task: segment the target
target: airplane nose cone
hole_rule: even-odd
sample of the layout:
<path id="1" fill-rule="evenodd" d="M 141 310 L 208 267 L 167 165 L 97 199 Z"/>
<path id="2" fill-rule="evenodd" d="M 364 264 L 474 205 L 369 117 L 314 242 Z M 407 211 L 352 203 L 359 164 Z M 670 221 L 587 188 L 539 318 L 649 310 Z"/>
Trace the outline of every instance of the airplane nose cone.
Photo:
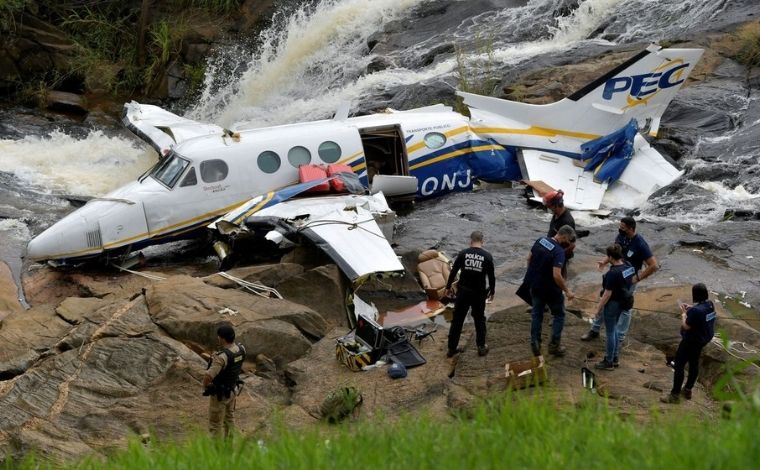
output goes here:
<path id="1" fill-rule="evenodd" d="M 33 261 L 38 261 L 52 259 L 61 253 L 60 242 L 59 244 L 60 234 L 56 233 L 55 226 L 53 226 L 43 232 L 30 241 L 27 246 L 26 255 L 27 258 Z"/>
<path id="2" fill-rule="evenodd" d="M 87 221 L 77 214 L 71 214 L 37 236 L 27 244 L 26 257 L 33 261 L 59 260 L 95 254 L 101 251 L 99 232 L 97 225 L 88 231 Z M 92 229 L 98 232 L 98 236 L 93 236 Z"/>

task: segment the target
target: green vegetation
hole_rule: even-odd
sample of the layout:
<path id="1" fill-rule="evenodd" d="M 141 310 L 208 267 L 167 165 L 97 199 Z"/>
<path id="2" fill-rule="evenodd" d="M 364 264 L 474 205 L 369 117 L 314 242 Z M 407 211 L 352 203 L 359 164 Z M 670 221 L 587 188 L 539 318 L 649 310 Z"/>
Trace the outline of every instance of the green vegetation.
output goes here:
<path id="1" fill-rule="evenodd" d="M 26 0 L 0 0 L 0 31 L 14 31 L 16 26 L 16 16 L 22 12 L 25 6 Z"/>
<path id="2" fill-rule="evenodd" d="M 471 413 L 442 420 L 426 416 L 403 416 L 396 420 L 363 419 L 338 426 L 302 431 L 280 429 L 264 439 L 236 437 L 229 441 L 219 441 L 199 434 L 182 444 L 131 441 L 127 449 L 115 452 L 105 461 L 91 459 L 70 466 L 77 469 L 248 468 L 432 468 L 701 468 L 755 468 L 760 458 L 760 446 L 755 445 L 757 424 L 760 417 L 760 401 L 753 405 L 751 400 L 735 410 L 731 418 L 712 421 L 686 414 L 682 405 L 671 405 L 668 416 L 654 412 L 643 422 L 622 417 L 609 407 L 603 398 L 588 395 L 579 406 L 559 405 L 553 398 L 539 391 L 534 397 L 506 398 L 491 402 L 485 402 Z M 53 467 L 30 458 L 20 464 L 21 469 Z"/>
<path id="3" fill-rule="evenodd" d="M 23 23 L 25 14 L 35 16 L 59 29 L 65 39 L 75 45 L 75 49 L 62 61 L 56 63 L 56 68 L 24 78 L 27 82 L 34 82 L 33 88 L 27 83 L 19 83 L 17 88 L 20 99 L 29 102 L 32 95 L 39 95 L 38 81 L 47 89 L 57 88 L 61 83 L 81 83 L 85 89 L 96 92 L 116 94 L 150 93 L 162 85 L 167 67 L 179 60 L 183 40 L 195 27 L 208 29 L 215 15 L 227 15 L 240 6 L 241 0 L 172 0 L 165 2 L 141 2 L 134 0 L 114 0 L 63 2 L 48 0 L 0 0 L 0 31 L 12 35 L 18 33 L 18 25 Z M 191 71 L 181 63 L 180 70 L 193 72 L 193 76 L 188 78 L 189 89 L 197 88 L 204 78 L 197 75 L 204 72 L 203 66 L 191 65 Z"/>
<path id="4" fill-rule="evenodd" d="M 459 47 L 455 48 L 457 66 L 455 70 L 455 75 L 457 79 L 457 86 L 460 91 L 490 96 L 500 80 L 496 77 L 494 67 L 495 61 L 493 44 L 495 39 L 491 35 L 485 39 L 476 35 L 474 57 L 468 57 L 464 50 Z M 455 108 L 457 112 L 469 116 L 469 111 L 461 98 L 457 97 Z"/>
<path id="5" fill-rule="evenodd" d="M 242 0 L 173 0 L 172 3 L 181 8 L 195 8 L 214 12 L 225 13 L 229 13 L 238 8 Z"/>
<path id="6" fill-rule="evenodd" d="M 737 55 L 737 60 L 741 63 L 749 67 L 753 67 L 760 66 L 760 22 L 753 22 L 746 25 L 739 29 L 737 35 L 740 45 L 740 49 Z"/>

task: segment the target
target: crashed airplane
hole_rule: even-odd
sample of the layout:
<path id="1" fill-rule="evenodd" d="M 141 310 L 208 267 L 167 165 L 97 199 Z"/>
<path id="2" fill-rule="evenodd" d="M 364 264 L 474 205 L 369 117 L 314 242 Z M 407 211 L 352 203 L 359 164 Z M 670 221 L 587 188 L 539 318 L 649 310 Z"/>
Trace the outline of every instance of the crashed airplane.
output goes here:
<path id="1" fill-rule="evenodd" d="M 595 210 L 601 207 L 636 207 L 656 190 L 671 183 L 683 173 L 648 144 L 639 129 L 656 136 L 662 114 L 701 56 L 702 49 L 662 49 L 653 45 L 556 104 L 535 105 L 458 92 L 470 109 L 470 119 L 442 105 L 349 118 L 345 107 L 332 119 L 233 132 L 213 124 L 194 122 L 150 105 L 125 104 L 124 125 L 155 148 L 162 158 L 140 178 L 102 197 L 93 199 L 34 238 L 27 247 L 27 259 L 68 263 L 95 258 L 111 260 L 146 246 L 179 239 L 209 229 L 224 236 L 257 226 L 275 244 L 295 234 L 304 235 L 331 255 L 352 280 L 370 273 L 402 270 L 387 241 L 388 235 L 372 219 L 389 211 L 385 197 L 431 198 L 455 191 L 471 191 L 474 181 L 501 182 L 525 180 L 565 191 L 565 205 L 575 210 Z M 321 195 L 310 199 L 294 197 L 337 179 L 368 194 Z M 305 166 L 338 165 L 350 172 L 306 181 L 298 176 Z"/>

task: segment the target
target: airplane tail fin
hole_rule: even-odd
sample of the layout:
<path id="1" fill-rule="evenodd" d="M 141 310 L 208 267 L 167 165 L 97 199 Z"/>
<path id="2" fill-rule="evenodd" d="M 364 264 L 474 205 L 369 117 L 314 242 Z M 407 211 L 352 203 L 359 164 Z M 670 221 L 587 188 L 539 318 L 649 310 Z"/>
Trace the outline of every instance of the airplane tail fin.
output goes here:
<path id="1" fill-rule="evenodd" d="M 648 126 L 651 135 L 656 135 L 661 117 L 668 105 L 694 68 L 703 53 L 703 49 L 662 49 L 658 46 L 652 45 L 571 95 L 555 103 L 540 105 L 529 104 L 462 92 L 457 92 L 468 106 L 500 116 L 506 125 L 521 124 L 537 127 L 548 133 L 557 131 L 559 135 L 574 136 L 582 141 L 608 134 L 624 126 L 632 119 L 636 119 L 642 129 Z"/>
<path id="2" fill-rule="evenodd" d="M 636 119 L 642 127 L 649 121 L 650 135 L 656 135 L 661 117 L 670 102 L 692 71 L 703 54 L 703 49 L 662 49 L 658 46 L 652 45 L 630 59 L 566 98 L 580 106 L 590 106 L 607 114 L 624 116 L 624 120 Z"/>

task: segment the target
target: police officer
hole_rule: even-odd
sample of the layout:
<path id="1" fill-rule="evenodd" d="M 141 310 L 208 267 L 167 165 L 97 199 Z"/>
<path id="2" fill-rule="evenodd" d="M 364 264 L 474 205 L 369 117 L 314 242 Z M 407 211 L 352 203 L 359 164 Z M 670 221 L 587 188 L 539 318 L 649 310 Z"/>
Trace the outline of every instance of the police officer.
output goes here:
<path id="1" fill-rule="evenodd" d="M 642 236 L 636 233 L 636 221 L 631 217 L 623 217 L 619 224 L 619 232 L 614 241 L 622 247 L 624 260 L 628 262 L 635 268 L 636 272 L 632 280 L 634 292 L 639 282 L 654 274 L 659 268 L 657 261 L 649 246 Z M 621 311 L 616 329 L 618 337 L 617 343 L 622 344 L 630 327 L 631 319 L 631 309 Z M 592 324 L 590 331 L 580 338 L 584 341 L 589 341 L 598 337 L 602 321 L 601 316 L 597 316 Z M 600 270 L 608 263 L 610 259 L 606 258 L 598 263 Z M 612 362 L 618 363 L 617 356 Z M 642 270 L 643 265 L 647 266 Z"/>
<path id="2" fill-rule="evenodd" d="M 451 288 L 457 274 L 461 269 L 461 273 L 458 283 L 454 313 L 449 333 L 447 357 L 452 357 L 458 352 L 462 352 L 458 345 L 464 321 L 470 307 L 476 330 L 476 342 L 479 356 L 485 356 L 488 352 L 486 341 L 485 303 L 487 298 L 492 299 L 495 292 L 495 282 L 494 265 L 492 255 L 482 248 L 483 234 L 479 231 L 473 231 L 470 236 L 470 247 L 460 252 L 454 263 L 447 282 L 447 295 L 451 295 Z M 488 281 L 488 287 L 486 283 L 486 277 Z"/>
<path id="3" fill-rule="evenodd" d="M 705 284 L 699 283 L 692 286 L 692 297 L 694 305 L 681 304 L 681 333 L 682 339 L 678 347 L 675 358 L 673 388 L 669 394 L 660 399 L 665 403 L 679 403 L 681 395 L 689 401 L 692 397 L 692 389 L 697 380 L 700 354 L 702 350 L 713 338 L 716 315 L 713 303 L 708 298 L 708 292 Z M 684 378 L 684 370 L 687 362 L 689 366 L 689 372 L 685 387 L 681 389 Z"/>
<path id="4" fill-rule="evenodd" d="M 621 245 L 615 244 L 608 247 L 606 251 L 611 267 L 603 276 L 603 290 L 597 309 L 597 316 L 602 316 L 606 330 L 607 341 L 605 358 L 596 364 L 596 368 L 606 370 L 614 370 L 613 358 L 617 358 L 619 345 L 616 330 L 619 317 L 622 311 L 632 308 L 632 279 L 636 270 L 627 262 L 623 260 Z"/>
<path id="5" fill-rule="evenodd" d="M 209 365 L 203 379 L 203 384 L 205 388 L 204 395 L 210 395 L 209 416 L 209 428 L 212 435 L 220 435 L 223 422 L 225 436 L 229 436 L 234 426 L 234 418 L 233 414 L 235 407 L 236 395 L 235 390 L 238 383 L 238 379 L 246 353 L 242 344 L 234 342 L 235 338 L 235 332 L 231 325 L 226 324 L 217 328 L 217 335 L 221 350 L 209 357 Z"/>
<path id="6" fill-rule="evenodd" d="M 564 193 L 561 189 L 557 191 L 550 191 L 543 196 L 543 203 L 553 214 L 551 219 L 547 236 L 550 238 L 556 235 L 560 227 L 567 225 L 574 229 L 576 228 L 575 222 L 573 217 L 569 210 L 564 205 Z M 561 273 L 563 278 L 567 280 L 567 270 L 570 259 L 574 257 L 575 242 L 565 249 L 565 261 Z"/>
<path id="7" fill-rule="evenodd" d="M 549 346 L 549 353 L 558 356 L 564 356 L 565 348 L 561 346 L 561 335 L 564 324 L 564 292 L 570 301 L 574 297 L 561 273 L 565 260 L 565 249 L 570 247 L 576 240 L 575 230 L 569 226 L 562 226 L 554 237 L 541 237 L 534 244 L 528 259 L 528 269 L 525 277 L 530 289 L 532 304 L 531 343 L 532 352 L 536 356 L 540 356 L 541 336 L 544 309 L 547 304 L 553 316 L 551 340 Z"/>

